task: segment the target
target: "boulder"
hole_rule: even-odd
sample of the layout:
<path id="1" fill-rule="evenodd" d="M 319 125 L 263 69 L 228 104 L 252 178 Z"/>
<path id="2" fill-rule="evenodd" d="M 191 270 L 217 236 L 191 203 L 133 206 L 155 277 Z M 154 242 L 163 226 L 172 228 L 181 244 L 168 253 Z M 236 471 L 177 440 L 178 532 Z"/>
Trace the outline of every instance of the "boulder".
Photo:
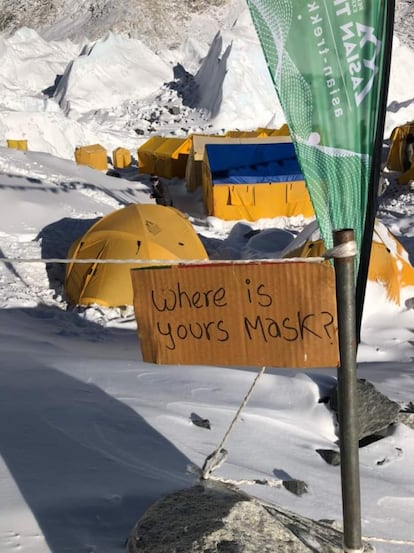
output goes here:
<path id="1" fill-rule="evenodd" d="M 384 433 L 391 424 L 398 422 L 400 408 L 399 404 L 391 400 L 386 396 L 377 390 L 373 384 L 364 379 L 358 379 L 357 384 L 358 407 L 357 416 L 359 423 L 359 441 L 364 440 L 370 437 L 384 435 Z M 338 414 L 338 408 L 337 387 L 335 387 L 330 395 L 329 406 Z"/>
<path id="2" fill-rule="evenodd" d="M 342 532 L 332 524 L 313 521 L 277 508 L 265 506 L 255 499 L 229 486 L 206 481 L 190 488 L 173 493 L 159 500 L 149 508 L 133 529 L 127 543 L 128 553 L 314 553 L 343 553 Z M 374 552 L 368 543 L 363 551 Z"/>

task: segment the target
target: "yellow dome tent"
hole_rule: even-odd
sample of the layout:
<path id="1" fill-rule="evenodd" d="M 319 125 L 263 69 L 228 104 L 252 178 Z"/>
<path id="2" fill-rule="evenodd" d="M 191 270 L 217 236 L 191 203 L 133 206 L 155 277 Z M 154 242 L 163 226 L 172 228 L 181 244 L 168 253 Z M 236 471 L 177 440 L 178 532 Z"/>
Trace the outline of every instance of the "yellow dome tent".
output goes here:
<path id="1" fill-rule="evenodd" d="M 378 220 L 376 219 L 368 273 L 368 280 L 382 284 L 385 288 L 389 300 L 399 305 L 401 300 L 401 289 L 407 286 L 414 286 L 414 269 L 409 260 L 408 253 L 402 245 L 392 233 Z M 324 243 L 320 240 L 308 240 L 298 248 L 289 250 L 283 257 L 321 257 L 325 251 Z"/>
<path id="2" fill-rule="evenodd" d="M 137 259 L 136 263 L 127 264 L 115 263 L 71 263 L 66 266 L 65 291 L 69 302 L 78 305 L 98 304 L 110 307 L 115 307 L 133 304 L 133 291 L 130 270 L 142 266 L 141 260 L 209 259 L 206 251 L 188 219 L 175 208 L 151 204 L 131 204 L 104 217 L 96 223 L 79 239 L 70 248 L 68 257 L 76 259 L 96 259 L 100 260 L 111 259 Z"/>

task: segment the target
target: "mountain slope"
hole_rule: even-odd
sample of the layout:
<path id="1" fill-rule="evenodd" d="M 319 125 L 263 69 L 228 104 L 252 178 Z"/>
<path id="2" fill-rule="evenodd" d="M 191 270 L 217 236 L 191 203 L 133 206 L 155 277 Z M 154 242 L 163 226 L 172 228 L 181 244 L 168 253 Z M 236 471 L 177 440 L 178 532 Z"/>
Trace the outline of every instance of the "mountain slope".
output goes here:
<path id="1" fill-rule="evenodd" d="M 11 33 L 24 26 L 36 29 L 47 40 L 60 40 L 68 38 L 74 41 L 80 41 L 86 37 L 90 40 L 96 40 L 110 31 L 117 33 L 126 33 L 133 38 L 138 38 L 151 48 L 156 49 L 164 47 L 172 48 L 182 44 L 184 38 L 196 34 L 200 39 L 200 34 L 210 39 L 223 23 L 231 25 L 246 2 L 239 0 L 118 0 L 114 2 L 110 0 L 29 0 L 0 0 L 0 31 Z M 211 27 L 205 25 L 206 15 L 211 21 Z M 199 15 L 203 15 L 202 22 L 197 20 Z"/>

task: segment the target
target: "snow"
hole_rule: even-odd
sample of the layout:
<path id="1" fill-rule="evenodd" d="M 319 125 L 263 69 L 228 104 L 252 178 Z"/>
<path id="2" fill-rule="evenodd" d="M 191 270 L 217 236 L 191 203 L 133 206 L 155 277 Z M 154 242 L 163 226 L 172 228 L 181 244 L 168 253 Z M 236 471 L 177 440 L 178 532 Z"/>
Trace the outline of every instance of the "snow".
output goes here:
<path id="1" fill-rule="evenodd" d="M 115 178 L 74 163 L 73 154 L 76 145 L 100 143 L 110 152 L 117 146 L 127 147 L 133 155 L 151 133 L 185 136 L 190 132 L 210 132 L 282 124 L 283 117 L 246 12 L 232 26 L 228 25 L 208 44 L 194 36 L 177 50 L 150 51 L 137 40 L 112 33 L 93 43 L 46 42 L 35 31 L 24 28 L 11 37 L 0 36 L 0 199 L 0 255 L 10 260 L 0 264 L 0 552 L 9 553 L 21 548 L 25 553 L 93 552 L 110 553 L 125 551 L 125 541 L 134 524 L 153 501 L 171 491 L 196 483 L 196 470 L 220 442 L 257 373 L 241 367 L 161 366 L 142 362 L 133 311 L 95 307 L 68 311 L 62 286 L 63 266 L 54 275 L 43 262 L 22 263 L 16 258 L 65 258 L 69 245 L 98 218 L 131 202 L 149 203 L 149 176 L 136 173 L 130 178 Z M 340 469 L 325 463 L 315 449 L 337 449 L 334 417 L 320 400 L 336 382 L 336 370 L 284 370 L 270 367 L 262 376 L 227 443 L 229 456 L 216 475 L 234 479 L 298 478 L 307 481 L 310 491 L 299 498 L 286 490 L 262 486 L 244 487 L 253 496 L 316 519 L 342 520 Z M 388 437 L 360 449 L 360 463 L 363 536 L 370 536 L 379 553 L 406 553 L 414 550 L 413 430 L 399 423 Z M 361 344 L 358 351 L 358 374 L 402 406 L 414 401 L 413 356 L 414 311 L 404 305 L 414 294 L 412 289 L 403 289 L 401 306 L 388 302 L 383 286 L 368 282 Z M 300 217 L 231 222 L 205 216 L 199 191 L 188 193 L 184 181 L 175 178 L 170 185 L 175 205 L 189 217 L 213 259 L 250 259 L 278 255 L 309 221 Z M 385 141 L 394 127 L 414 118 L 414 101 L 406 78 L 414 69 L 413 51 L 396 39 L 394 47 Z M 396 187 L 392 173 L 387 175 L 389 184 L 379 206 L 379 219 L 400 239 L 410 255 L 414 255 L 412 192 Z M 6 139 L 28 139 L 28 152 L 6 148 Z M 196 416 L 210 420 L 211 429 L 200 428 L 191 421 Z M 180 106 L 179 116 L 169 113 L 171 104 Z M 54 94 L 56 76 L 62 76 Z"/>

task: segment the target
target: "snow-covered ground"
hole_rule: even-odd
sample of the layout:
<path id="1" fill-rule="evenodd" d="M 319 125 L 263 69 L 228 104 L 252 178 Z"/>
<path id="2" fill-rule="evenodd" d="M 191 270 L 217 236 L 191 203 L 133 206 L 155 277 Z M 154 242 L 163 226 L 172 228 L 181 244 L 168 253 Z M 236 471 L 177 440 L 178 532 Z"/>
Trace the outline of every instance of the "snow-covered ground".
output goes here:
<path id="1" fill-rule="evenodd" d="M 233 26 L 225 28 L 208 44 L 194 37 L 175 50 L 148 51 L 138 40 L 110 33 L 94 43 L 46 42 L 34 30 L 22 29 L 11 37 L 0 36 L 0 255 L 8 260 L 0 264 L 0 552 L 9 553 L 19 548 L 26 553 L 94 552 L 113 553 L 125 550 L 125 541 L 134 523 L 154 500 L 172 490 L 192 485 L 198 477 L 194 471 L 219 444 L 256 373 L 240 367 L 162 366 L 142 362 L 133 312 L 97 307 L 68 311 L 62 285 L 63 267 L 54 266 L 52 273 L 41 259 L 66 256 L 69 245 L 99 217 L 132 202 L 150 203 L 148 175 L 135 174 L 132 179 L 115 178 L 73 163 L 75 146 L 100 142 L 109 152 L 121 145 L 133 154 L 152 132 L 183 136 L 190 132 L 278 126 L 284 121 L 248 14 L 244 11 Z M 314 450 L 338 448 L 334 416 L 320 400 L 335 383 L 336 370 L 303 371 L 269 368 L 260 380 L 227 445 L 230 457 L 216 473 L 227 478 L 298 478 L 307 481 L 310 491 L 299 498 L 286 490 L 260 486 L 245 488 L 253 495 L 310 517 L 342 521 L 340 468 L 326 464 Z M 363 536 L 370 536 L 379 553 L 414 552 L 413 430 L 399 423 L 392 434 L 360 450 Z M 403 301 L 414 296 L 414 289 L 403 290 L 401 306 L 387 302 L 383 287 L 369 282 L 357 373 L 403 407 L 414 400 L 413 357 L 414 312 Z M 212 258 L 250 258 L 281 249 L 287 231 L 296 236 L 307 222 L 302 217 L 230 223 L 205 215 L 199 192 L 188 193 L 184 182 L 175 178 L 170 186 L 175 206 L 188 215 Z M 395 40 L 385 136 L 385 144 L 393 127 L 414 118 L 414 100 L 407 76 L 414 71 L 414 54 L 407 45 Z M 387 175 L 390 184 L 381 200 L 379 217 L 414 257 L 414 209 L 412 192 L 394 185 L 393 175 Z M 6 148 L 6 139 L 28 139 L 29 152 Z M 210 421 L 211 430 L 192 424 L 196 416 Z M 170 105 L 179 107 L 179 115 L 170 113 Z M 251 230 L 265 231 L 252 237 Z"/>

